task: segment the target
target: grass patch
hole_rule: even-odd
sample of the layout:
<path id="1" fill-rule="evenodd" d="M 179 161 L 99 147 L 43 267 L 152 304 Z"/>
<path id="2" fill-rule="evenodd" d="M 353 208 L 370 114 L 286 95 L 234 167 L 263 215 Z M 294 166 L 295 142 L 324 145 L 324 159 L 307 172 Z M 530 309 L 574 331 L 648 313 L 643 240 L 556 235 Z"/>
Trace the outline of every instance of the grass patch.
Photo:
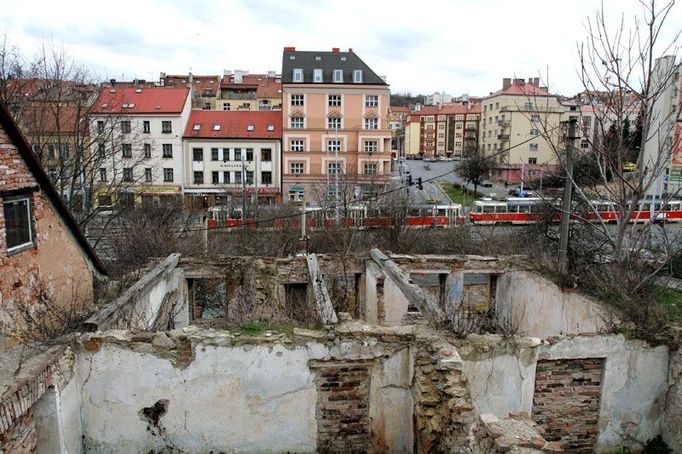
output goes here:
<path id="1" fill-rule="evenodd" d="M 439 182 L 440 186 L 450 199 L 454 203 L 458 203 L 464 206 L 471 206 L 476 199 L 483 197 L 484 196 L 480 193 L 477 192 L 474 196 L 473 190 L 466 190 L 466 194 L 461 187 L 456 187 L 451 183 L 443 182 Z"/>
<path id="2" fill-rule="evenodd" d="M 258 336 L 269 330 L 274 333 L 284 334 L 288 336 L 293 336 L 294 328 L 297 326 L 295 322 L 289 321 L 275 321 L 271 322 L 259 321 L 249 321 L 239 326 L 236 332 L 242 335 L 249 336 Z"/>
<path id="3" fill-rule="evenodd" d="M 665 308 L 674 322 L 682 322 L 682 292 L 667 287 L 657 286 L 654 291 L 656 300 Z"/>

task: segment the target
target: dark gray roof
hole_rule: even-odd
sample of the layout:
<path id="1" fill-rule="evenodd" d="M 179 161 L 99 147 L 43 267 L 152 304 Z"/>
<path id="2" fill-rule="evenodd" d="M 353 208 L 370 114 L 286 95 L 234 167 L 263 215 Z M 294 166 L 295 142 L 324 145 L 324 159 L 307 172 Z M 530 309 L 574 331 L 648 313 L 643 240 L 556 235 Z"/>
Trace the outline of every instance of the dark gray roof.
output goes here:
<path id="1" fill-rule="evenodd" d="M 304 78 L 302 83 L 313 83 L 313 69 L 323 69 L 323 83 L 333 83 L 333 70 L 338 69 L 343 70 L 343 83 L 353 85 L 353 70 L 362 70 L 362 85 L 388 85 L 385 81 L 379 76 L 353 52 L 305 51 L 283 51 L 282 71 L 282 83 L 286 84 L 293 83 L 293 69 L 302 69 Z"/>

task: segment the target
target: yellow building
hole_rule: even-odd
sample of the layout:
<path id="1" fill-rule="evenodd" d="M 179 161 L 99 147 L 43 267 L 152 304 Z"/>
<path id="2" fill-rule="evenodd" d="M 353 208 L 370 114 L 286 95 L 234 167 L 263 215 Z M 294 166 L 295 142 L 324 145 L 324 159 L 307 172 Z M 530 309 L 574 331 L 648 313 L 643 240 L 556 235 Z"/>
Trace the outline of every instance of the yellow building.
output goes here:
<path id="1" fill-rule="evenodd" d="M 282 90 L 281 77 L 273 71 L 263 74 L 250 74 L 245 70 L 226 71 L 220 84 L 219 96 L 216 100 L 216 110 L 222 110 L 226 111 L 237 110 L 282 110 Z"/>
<path id="2" fill-rule="evenodd" d="M 494 157 L 494 167 L 491 173 L 491 179 L 511 183 L 527 180 L 539 179 L 542 175 L 556 171 L 558 167 L 557 154 L 561 132 L 560 121 L 568 119 L 568 109 L 562 105 L 558 97 L 549 93 L 545 87 L 540 87 L 538 77 L 529 80 L 504 78 L 502 89 L 483 99 L 479 141 L 481 154 Z"/>

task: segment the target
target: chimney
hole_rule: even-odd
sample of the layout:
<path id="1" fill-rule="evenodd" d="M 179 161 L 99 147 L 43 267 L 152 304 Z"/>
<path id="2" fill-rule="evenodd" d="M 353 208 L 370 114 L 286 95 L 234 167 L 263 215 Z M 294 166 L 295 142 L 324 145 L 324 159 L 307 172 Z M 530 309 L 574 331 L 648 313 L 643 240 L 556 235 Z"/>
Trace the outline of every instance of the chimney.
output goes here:
<path id="1" fill-rule="evenodd" d="M 511 85 L 511 78 L 503 78 L 503 86 L 502 88 L 503 90 L 509 88 Z"/>
<path id="2" fill-rule="evenodd" d="M 285 46 L 283 51 L 286 52 L 294 52 L 296 51 L 296 47 L 292 46 Z"/>
<path id="3" fill-rule="evenodd" d="M 525 81 L 523 78 L 516 78 L 512 80 L 514 84 L 524 85 Z"/>
<path id="4" fill-rule="evenodd" d="M 353 48 L 349 48 L 348 51 L 348 53 L 353 53 Z"/>
<path id="5" fill-rule="evenodd" d="M 333 47 L 332 50 L 333 53 L 338 53 L 340 52 L 340 48 L 336 47 Z"/>

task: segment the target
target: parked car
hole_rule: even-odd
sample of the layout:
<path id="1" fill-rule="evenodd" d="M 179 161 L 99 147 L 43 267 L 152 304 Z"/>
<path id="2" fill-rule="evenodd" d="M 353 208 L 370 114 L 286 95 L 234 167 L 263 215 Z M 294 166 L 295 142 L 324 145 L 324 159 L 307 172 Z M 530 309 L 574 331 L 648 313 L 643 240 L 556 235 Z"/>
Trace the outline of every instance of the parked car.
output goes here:
<path id="1" fill-rule="evenodd" d="M 423 161 L 426 162 L 436 162 L 436 159 L 434 158 L 424 158 Z"/>
<path id="2" fill-rule="evenodd" d="M 483 187 L 491 187 L 493 186 L 493 182 L 490 180 L 484 180 L 480 182 L 479 185 Z"/>

